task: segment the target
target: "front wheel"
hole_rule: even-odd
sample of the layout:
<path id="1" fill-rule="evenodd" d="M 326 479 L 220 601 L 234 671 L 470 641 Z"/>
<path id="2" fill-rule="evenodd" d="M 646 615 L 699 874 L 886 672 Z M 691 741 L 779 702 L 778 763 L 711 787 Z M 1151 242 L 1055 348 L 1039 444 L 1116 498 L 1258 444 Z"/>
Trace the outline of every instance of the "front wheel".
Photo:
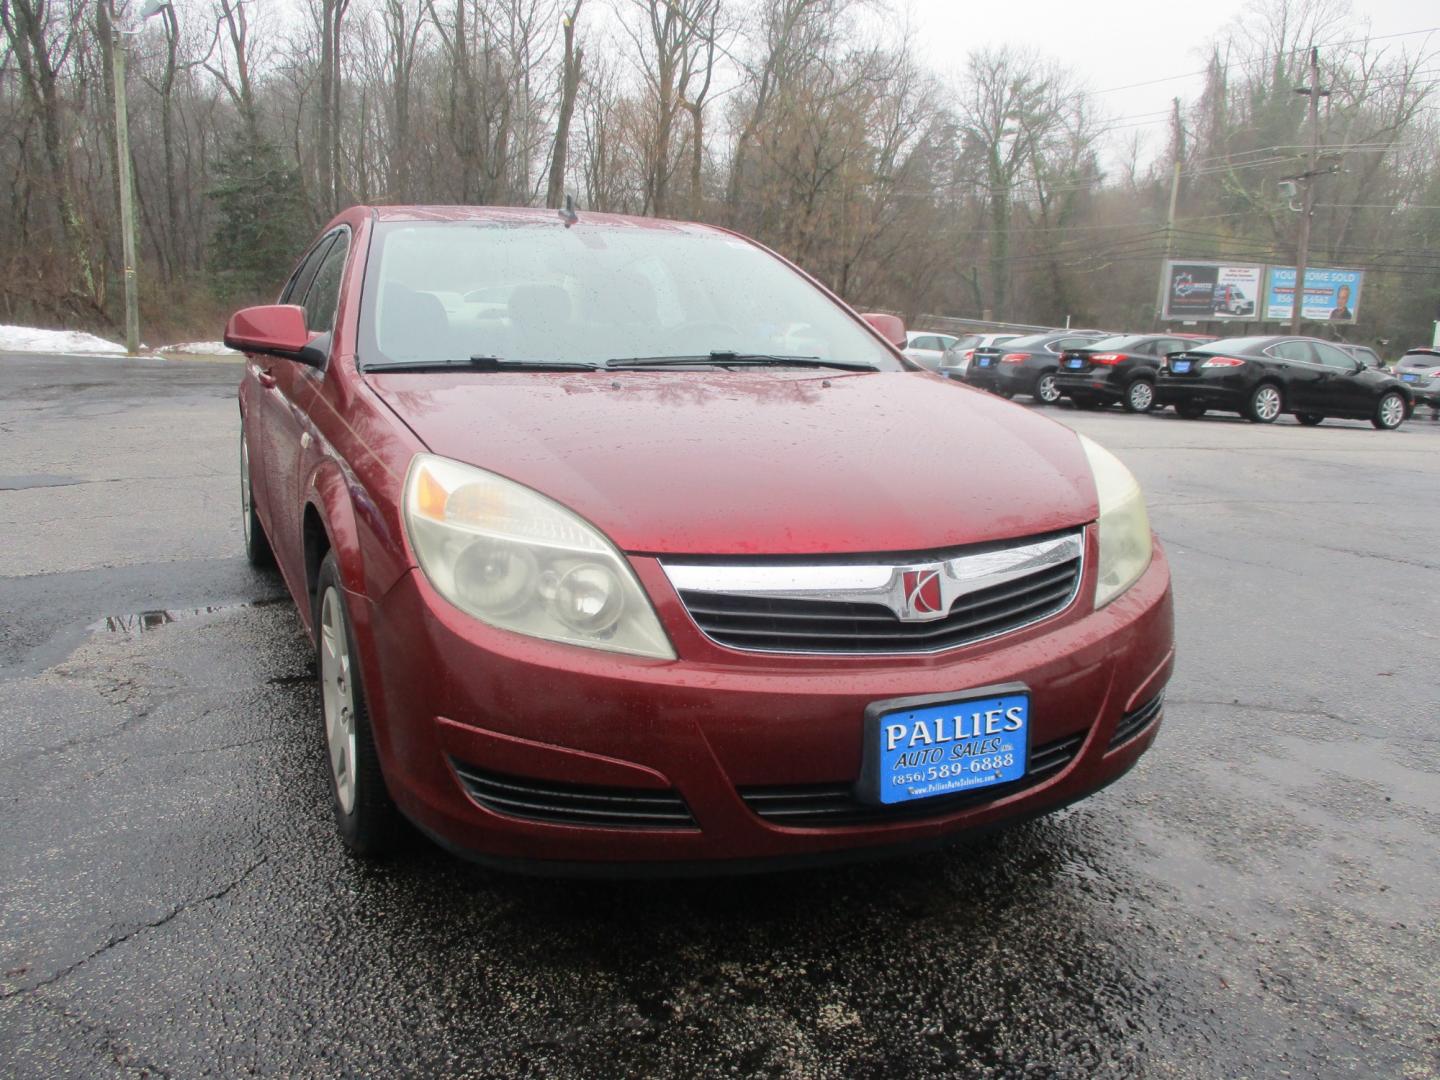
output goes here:
<path id="1" fill-rule="evenodd" d="M 239 453 L 240 483 L 240 496 L 243 540 L 246 557 L 251 565 L 258 568 L 268 568 L 274 565 L 273 552 L 254 505 L 248 443 L 242 424 Z"/>
<path id="2" fill-rule="evenodd" d="M 1377 429 L 1386 430 L 1393 430 L 1399 427 L 1406 417 L 1407 409 L 1405 401 L 1402 395 L 1393 391 L 1382 396 L 1377 406 L 1376 411 L 1372 419 L 1372 423 Z"/>
<path id="3" fill-rule="evenodd" d="M 1061 394 L 1053 371 L 1047 371 L 1040 374 L 1038 378 L 1032 395 L 1037 402 L 1044 405 L 1054 405 L 1059 401 Z"/>
<path id="4" fill-rule="evenodd" d="M 1149 412 L 1153 407 L 1155 402 L 1154 385 L 1147 379 L 1136 379 L 1127 388 L 1124 399 L 1124 406 L 1127 411 L 1134 413 L 1140 413 Z"/>
<path id="5" fill-rule="evenodd" d="M 1176 405 L 1177 413 L 1183 418 L 1189 420 L 1193 420 L 1201 418 L 1206 414 L 1207 410 L 1203 405 L 1189 402 L 1183 402 Z"/>
<path id="6" fill-rule="evenodd" d="M 360 670 L 334 551 L 326 554 L 319 572 L 314 601 L 314 616 L 318 671 L 321 688 L 321 712 L 334 817 L 342 841 L 353 854 L 364 857 L 380 857 L 392 850 L 399 836 L 400 818 L 386 788 L 374 741 Z"/>
<path id="7" fill-rule="evenodd" d="M 1301 425 L 1310 427 L 1317 426 L 1322 423 L 1325 418 L 1322 414 L 1302 413 L 1296 413 L 1296 419 Z"/>
<path id="8" fill-rule="evenodd" d="M 1252 422 L 1266 424 L 1273 423 L 1283 410 L 1283 399 L 1279 388 L 1269 383 L 1263 383 L 1252 391 L 1246 403 L 1245 415 Z"/>

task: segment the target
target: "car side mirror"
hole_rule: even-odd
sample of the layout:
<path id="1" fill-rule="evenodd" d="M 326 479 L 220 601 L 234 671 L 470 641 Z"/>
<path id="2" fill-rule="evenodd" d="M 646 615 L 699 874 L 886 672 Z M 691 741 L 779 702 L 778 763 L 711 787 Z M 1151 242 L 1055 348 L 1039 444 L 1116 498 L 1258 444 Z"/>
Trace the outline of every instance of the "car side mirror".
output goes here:
<path id="1" fill-rule="evenodd" d="M 1354 365 L 1351 374 L 1358 374 L 1368 370 L 1368 365 L 1362 360 L 1357 359 L 1353 361 Z"/>
<path id="2" fill-rule="evenodd" d="M 903 320 L 894 315 L 878 313 L 866 313 L 861 316 L 866 322 L 891 344 L 900 349 L 904 348 L 906 344 L 906 328 Z"/>
<path id="3" fill-rule="evenodd" d="M 328 335 L 313 335 L 306 329 L 304 309 L 297 305 L 263 305 L 242 309 L 235 313 L 228 322 L 223 339 L 227 347 L 243 352 L 277 356 L 318 367 L 323 365 L 328 354 Z"/>

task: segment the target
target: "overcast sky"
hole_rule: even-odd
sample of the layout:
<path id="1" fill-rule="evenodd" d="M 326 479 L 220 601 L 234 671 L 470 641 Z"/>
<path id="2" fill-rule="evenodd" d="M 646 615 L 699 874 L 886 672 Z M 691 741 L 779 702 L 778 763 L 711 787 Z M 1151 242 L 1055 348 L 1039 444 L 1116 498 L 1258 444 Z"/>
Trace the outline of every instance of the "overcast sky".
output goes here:
<path id="1" fill-rule="evenodd" d="M 1226 0 L 958 0 L 909 0 L 910 17 L 922 55 L 938 75 L 960 71 L 966 53 L 976 47 L 1008 44 L 1039 49 L 1066 62 L 1095 94 L 1094 99 L 1108 119 L 1131 126 L 1117 127 L 1110 138 L 1117 141 L 1139 131 L 1146 140 L 1141 151 L 1157 152 L 1167 144 L 1164 111 L 1178 94 L 1185 101 L 1193 99 L 1201 87 L 1200 77 L 1169 78 L 1204 67 L 1210 41 L 1250 6 Z M 1354 5 L 1352 19 L 1337 27 L 1337 39 L 1369 34 L 1376 36 L 1440 27 L 1440 4 L 1433 0 L 1365 0 Z M 1385 43 L 1398 51 L 1440 47 L 1440 32 L 1396 38 Z M 1154 80 L 1167 80 L 1128 89 L 1110 89 Z"/>

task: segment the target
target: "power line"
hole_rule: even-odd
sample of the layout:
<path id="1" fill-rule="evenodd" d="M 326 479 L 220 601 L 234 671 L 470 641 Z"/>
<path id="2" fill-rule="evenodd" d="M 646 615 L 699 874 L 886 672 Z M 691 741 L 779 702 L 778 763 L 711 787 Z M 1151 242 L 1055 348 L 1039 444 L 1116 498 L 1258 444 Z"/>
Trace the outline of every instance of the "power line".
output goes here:
<path id="1" fill-rule="evenodd" d="M 1086 92 L 1095 95 L 1115 92 L 1190 78 L 1209 72 L 1209 66 L 1203 69 L 1165 77 Z M 1440 30 L 1440 26 L 1423 29 L 1359 38 L 1336 42 L 1323 43 L 1323 48 L 1332 49 L 1354 44 L 1362 44 L 1375 41 L 1434 33 Z M 1274 57 L 1261 57 L 1246 61 L 1235 61 L 1241 66 L 1249 66 L 1258 63 L 1269 63 Z M 1278 54 L 1280 56 L 1293 56 L 1307 51 L 1313 46 L 1307 45 Z M 1228 73 L 1229 61 L 1225 66 Z"/>

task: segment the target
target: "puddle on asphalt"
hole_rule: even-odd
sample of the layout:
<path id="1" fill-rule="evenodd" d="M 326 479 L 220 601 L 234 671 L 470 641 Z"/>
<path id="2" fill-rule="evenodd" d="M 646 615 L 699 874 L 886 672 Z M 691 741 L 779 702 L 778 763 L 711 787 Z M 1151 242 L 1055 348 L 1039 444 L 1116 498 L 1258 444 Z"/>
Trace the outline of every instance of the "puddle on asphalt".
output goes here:
<path id="1" fill-rule="evenodd" d="M 119 633 L 141 633 L 156 629 L 162 626 L 200 616 L 275 605 L 283 601 L 283 597 L 269 597 L 255 600 L 179 609 L 156 609 L 124 614 L 107 615 L 89 626 L 89 630 Z"/>

